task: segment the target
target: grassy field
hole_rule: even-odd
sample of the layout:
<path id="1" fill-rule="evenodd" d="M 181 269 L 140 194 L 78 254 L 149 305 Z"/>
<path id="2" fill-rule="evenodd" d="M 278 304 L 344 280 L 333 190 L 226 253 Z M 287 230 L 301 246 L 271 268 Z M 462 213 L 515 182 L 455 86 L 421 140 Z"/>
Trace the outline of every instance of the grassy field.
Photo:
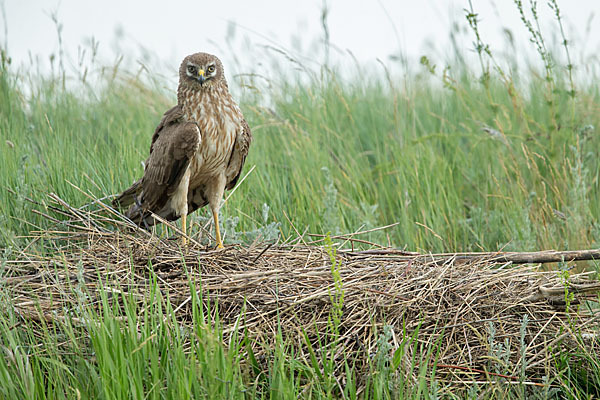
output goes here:
<path id="1" fill-rule="evenodd" d="M 256 100 L 266 96 L 249 81 L 235 91 L 255 137 L 244 171 L 252 171 L 222 208 L 226 242 L 296 237 L 298 232 L 347 233 L 399 222 L 394 228 L 363 235 L 366 240 L 424 252 L 498 250 L 579 249 L 600 247 L 600 134 L 600 89 L 597 70 L 581 65 L 572 79 L 570 69 L 550 60 L 554 53 L 541 52 L 542 70 L 505 71 L 494 68 L 496 59 L 481 47 L 482 68 L 471 68 L 459 58 L 447 69 L 422 58 L 422 69 L 402 79 L 371 71 L 356 72 L 356 79 L 345 79 L 326 67 L 293 81 L 273 76 L 267 102 Z M 345 387 L 308 366 L 295 363 L 286 343 L 273 350 L 268 370 L 260 373 L 239 367 L 237 346 L 222 346 L 219 328 L 198 313 L 196 339 L 190 347 L 172 322 L 172 308 L 156 289 L 150 288 L 149 307 L 139 311 L 127 298 L 120 299 L 126 307 L 111 314 L 108 299 L 103 313 L 86 310 L 92 323 L 85 330 L 66 320 L 58 326 L 45 324 L 42 338 L 12 310 L 9 295 L 1 289 L 4 266 L 0 270 L 0 397 L 7 398 L 312 398 L 357 397 L 352 378 Z M 76 206 L 89 200 L 70 183 L 100 198 L 118 192 L 142 174 L 151 135 L 163 112 L 174 103 L 174 86 L 168 93 L 122 70 L 102 74 L 100 87 L 79 83 L 67 85 L 60 75 L 42 77 L 31 72 L 15 72 L 4 52 L 0 69 L 0 207 L 0 242 L 5 260 L 28 244 L 28 231 L 47 228 L 49 222 L 35 213 L 28 197 L 44 204 L 46 193 L 53 192 Z M 496 386 L 487 389 L 473 388 L 468 395 L 488 397 L 563 396 L 577 398 L 600 389 L 600 368 L 592 368 L 584 380 L 576 378 L 566 354 L 556 354 L 565 374 L 552 379 L 564 385 L 560 392 Z M 421 397 L 438 393 L 433 373 L 424 366 L 417 386 L 403 381 L 390 362 L 375 364 L 363 398 Z M 194 218 L 196 225 L 206 220 L 206 210 Z M 424 349 L 421 357 L 434 357 L 433 349 Z M 558 47 L 555 59 L 563 59 Z"/>
<path id="2" fill-rule="evenodd" d="M 236 231 L 247 232 L 274 221 L 279 222 L 283 238 L 295 233 L 284 215 L 288 214 L 300 232 L 349 232 L 399 222 L 399 226 L 366 239 L 427 251 L 498 250 L 568 249 L 592 247 L 600 241 L 598 163 L 598 87 L 591 85 L 578 87 L 574 98 L 569 97 L 569 87 L 565 81 L 556 81 L 550 94 L 543 80 L 532 75 L 530 82 L 516 88 L 513 81 L 491 78 L 486 88 L 472 72 L 457 67 L 457 75 L 443 77 L 443 87 L 434 79 L 419 77 L 396 82 L 392 88 L 384 76 L 341 82 L 330 76 L 303 84 L 279 83 L 270 94 L 273 104 L 269 109 L 246 100 L 241 103 L 256 137 L 246 166 L 256 167 L 224 207 L 224 217 L 237 220 Z M 5 190 L 0 194 L 4 212 L 0 222 L 2 243 L 21 246 L 25 241 L 15 238 L 40 221 L 22 201 L 25 196 L 40 199 L 39 191 L 53 191 L 77 205 L 87 200 L 68 181 L 100 197 L 118 192 L 143 173 L 141 162 L 147 156 L 150 136 L 162 113 L 174 102 L 173 91 L 167 97 L 149 89 L 125 74 L 106 80 L 103 90 L 64 91 L 59 79 L 37 79 L 33 93 L 25 98 L 16 83 L 17 77 L 4 65 L 2 71 L 2 161 L 1 185 L 19 192 L 18 197 Z M 265 204 L 270 208 L 266 220 L 263 213 Z"/>

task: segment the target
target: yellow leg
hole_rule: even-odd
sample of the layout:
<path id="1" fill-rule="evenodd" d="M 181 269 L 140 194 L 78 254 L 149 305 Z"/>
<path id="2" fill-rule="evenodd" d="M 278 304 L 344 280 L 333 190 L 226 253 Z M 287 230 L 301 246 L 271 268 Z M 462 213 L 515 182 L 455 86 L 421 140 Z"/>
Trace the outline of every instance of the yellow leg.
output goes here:
<path id="1" fill-rule="evenodd" d="M 184 214 L 182 216 L 182 230 L 183 234 L 182 239 L 182 246 L 185 247 L 186 247 L 187 243 L 187 229 L 186 222 L 187 216 L 188 215 Z"/>
<path id="2" fill-rule="evenodd" d="M 221 238 L 219 225 L 218 216 L 218 211 L 216 210 L 212 210 L 214 222 L 216 235 L 217 248 L 224 248 Z"/>

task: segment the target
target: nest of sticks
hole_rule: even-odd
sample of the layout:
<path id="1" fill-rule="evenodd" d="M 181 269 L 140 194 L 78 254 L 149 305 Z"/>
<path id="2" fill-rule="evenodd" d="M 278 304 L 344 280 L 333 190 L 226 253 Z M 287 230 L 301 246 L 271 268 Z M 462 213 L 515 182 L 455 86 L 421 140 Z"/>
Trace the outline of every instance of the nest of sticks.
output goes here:
<path id="1" fill-rule="evenodd" d="M 101 201 L 95 200 L 94 207 L 74 208 L 54 195 L 50 195 L 52 204 L 39 213 L 56 222 L 55 227 L 36 234 L 33 240 L 51 247 L 48 255 L 26 250 L 9 263 L 9 274 L 1 279 L 4 287 L 12 293 L 14 309 L 24 318 L 51 321 L 65 317 L 81 302 L 72 286 L 83 277 L 91 305 L 101 286 L 134 293 L 140 302 L 144 301 L 143 291 L 152 279 L 156 280 L 164 296 L 168 296 L 180 325 L 190 326 L 192 318 L 190 279 L 195 280 L 205 302 L 217 303 L 225 344 L 233 330 L 242 331 L 257 345 L 253 352 L 259 361 L 268 359 L 268 349 L 280 329 L 286 342 L 294 347 L 294 357 L 310 360 L 310 351 L 325 351 L 323 344 L 333 337 L 338 345 L 335 353 L 321 356 L 339 358 L 339 378 L 344 379 L 343 359 L 351 360 L 357 368 L 368 371 L 374 360 L 390 359 L 396 348 L 405 347 L 397 372 L 416 380 L 415 352 L 433 345 L 435 353 L 436 379 L 452 383 L 483 382 L 493 380 L 520 381 L 523 367 L 528 383 L 540 384 L 542 376 L 553 372 L 551 348 L 569 347 L 575 353 L 596 354 L 595 335 L 598 330 L 599 318 L 596 312 L 600 283 L 591 279 L 591 273 L 559 273 L 542 268 L 540 263 L 561 261 L 572 267 L 575 260 L 600 259 L 600 250 L 561 252 L 509 253 L 417 254 L 387 248 L 353 251 L 337 245 L 305 245 L 299 237 L 295 243 L 232 245 L 220 250 L 204 247 L 190 236 L 188 248 L 182 250 L 179 240 L 169 240 L 140 229 Z"/>

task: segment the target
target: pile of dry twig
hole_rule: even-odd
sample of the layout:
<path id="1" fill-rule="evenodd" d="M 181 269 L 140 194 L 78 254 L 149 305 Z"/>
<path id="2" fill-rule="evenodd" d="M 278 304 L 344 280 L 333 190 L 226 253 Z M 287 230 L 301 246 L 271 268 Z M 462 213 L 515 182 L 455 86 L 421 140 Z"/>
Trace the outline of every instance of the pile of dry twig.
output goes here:
<path id="1" fill-rule="evenodd" d="M 590 279 L 590 273 L 559 273 L 542 269 L 539 263 L 600 258 L 600 251 L 519 253 L 419 254 L 384 248 L 356 251 L 328 246 L 305 245 L 301 242 L 273 245 L 258 243 L 246 246 L 236 245 L 220 250 L 207 249 L 191 237 L 188 248 L 181 249 L 179 240 L 164 239 L 140 229 L 100 201 L 95 202 L 94 210 L 72 207 L 56 196 L 51 196 L 52 206 L 39 213 L 56 221 L 56 228 L 37 233 L 35 240 L 54 246 L 49 256 L 24 249 L 18 258 L 9 262 L 11 274 L 4 278 L 3 285 L 13 292 L 14 308 L 25 318 L 53 320 L 61 318 L 80 301 L 69 287 L 77 275 L 83 276 L 87 290 L 93 294 L 99 290 L 99 275 L 121 291 L 140 293 L 154 276 L 175 308 L 177 320 L 183 325 L 190 324 L 192 309 L 189 279 L 200 281 L 204 301 L 217 302 L 225 339 L 235 329 L 244 331 L 257 343 L 256 354 L 266 356 L 264 343 L 271 344 L 280 328 L 289 344 L 294 345 L 296 357 L 309 357 L 306 340 L 326 342 L 332 334 L 332 311 L 341 310 L 337 332 L 338 352 L 330 356 L 353 360 L 359 368 L 367 368 L 385 342 L 390 353 L 411 339 L 398 373 L 415 374 L 410 360 L 421 344 L 436 346 L 437 379 L 465 382 L 501 379 L 518 381 L 524 364 L 527 381 L 538 385 L 542 376 L 552 372 L 549 349 L 568 345 L 581 352 L 595 352 L 593 345 L 580 338 L 593 338 L 599 323 L 595 310 L 600 284 Z"/>

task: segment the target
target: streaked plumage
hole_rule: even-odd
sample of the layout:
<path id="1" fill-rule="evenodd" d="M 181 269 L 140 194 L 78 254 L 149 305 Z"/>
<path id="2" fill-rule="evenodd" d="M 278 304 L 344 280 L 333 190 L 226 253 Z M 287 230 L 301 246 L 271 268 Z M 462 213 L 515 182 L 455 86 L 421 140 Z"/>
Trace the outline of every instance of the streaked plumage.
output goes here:
<path id="1" fill-rule="evenodd" d="M 184 58 L 179 71 L 178 104 L 166 112 L 154 133 L 143 177 L 122 193 L 112 204 L 121 208 L 127 208 L 126 216 L 141 226 L 151 226 L 157 222 L 152 213 L 170 221 L 182 217 L 184 233 L 186 228 L 186 215 L 209 203 L 214 217 L 217 245 L 222 247 L 218 223 L 218 212 L 224 189 L 233 189 L 239 178 L 252 138 L 251 132 L 237 104 L 230 95 L 220 60 L 215 56 L 205 53 L 197 53 Z"/>

